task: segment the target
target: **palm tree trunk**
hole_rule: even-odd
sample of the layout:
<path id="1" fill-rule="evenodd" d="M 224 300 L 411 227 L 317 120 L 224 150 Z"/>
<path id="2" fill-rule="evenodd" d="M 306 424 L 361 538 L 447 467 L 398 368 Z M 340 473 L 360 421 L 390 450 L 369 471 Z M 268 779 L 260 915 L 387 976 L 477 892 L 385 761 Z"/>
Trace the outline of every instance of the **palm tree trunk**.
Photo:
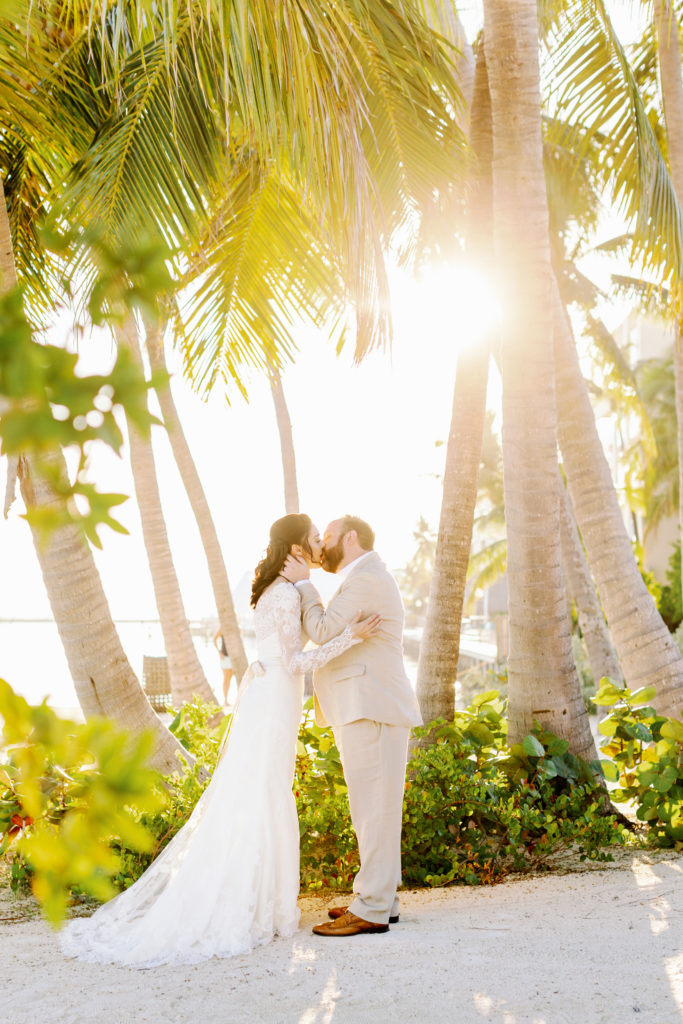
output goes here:
<path id="1" fill-rule="evenodd" d="M 561 544 L 563 569 L 569 595 L 574 602 L 581 631 L 586 647 L 593 678 L 597 687 L 602 677 L 608 677 L 618 684 L 622 683 L 621 669 L 612 644 L 578 531 L 570 499 L 564 484 L 560 481 L 561 515 Z"/>
<path id="2" fill-rule="evenodd" d="M 66 526 L 53 531 L 47 541 L 33 528 L 32 535 L 49 601 L 65 652 L 80 705 L 85 716 L 102 715 L 114 718 L 124 727 L 136 732 L 146 728 L 155 734 L 157 743 L 149 762 L 160 772 L 168 774 L 181 768 L 176 754 L 181 751 L 191 763 L 192 757 L 162 723 L 151 707 L 121 645 L 91 550 L 75 526 Z M 7 502 L 14 491 L 14 485 L 8 486 L 16 467 L 26 509 L 48 508 L 58 500 L 44 476 L 24 457 L 8 469 Z M 2 184 L 0 177 L 0 290 L 3 294 L 17 283 L 10 227 Z M 60 452 L 42 458 L 66 473 L 63 457 Z"/>
<path id="3" fill-rule="evenodd" d="M 424 722 L 430 722 L 438 718 L 452 719 L 454 711 L 455 684 L 458 667 L 460 632 L 480 467 L 489 361 L 489 341 L 459 355 L 444 473 L 441 513 L 425 624 L 420 647 L 416 689 Z M 481 248 L 478 241 L 482 236 L 491 237 L 491 165 L 492 151 L 490 102 L 483 41 L 477 54 L 470 122 L 470 139 L 477 163 L 468 212 L 468 250 L 476 257 Z"/>
<path id="4" fill-rule="evenodd" d="M 683 78 L 678 23 L 671 0 L 654 0 L 654 24 L 656 33 L 662 98 L 666 125 L 668 153 L 674 187 L 680 204 L 683 197 Z M 676 322 L 674 345 L 674 372 L 678 434 L 679 502 L 679 535 L 683 545 L 683 334 L 680 318 Z"/>
<path id="5" fill-rule="evenodd" d="M 506 286 L 502 321 L 503 435 L 504 481 L 507 530 L 510 651 L 508 662 L 510 741 L 518 741 L 536 722 L 568 740 L 574 753 L 590 760 L 596 754 L 573 657 L 565 587 L 561 567 L 559 535 L 560 517 L 557 464 L 557 434 L 552 337 L 552 285 L 547 202 L 542 159 L 537 10 L 536 0 L 484 0 L 485 30 L 493 121 L 494 157 L 493 161 L 495 241 L 498 266 Z"/>
<path id="6" fill-rule="evenodd" d="M 36 530 L 32 530 L 35 548 L 54 618 L 62 641 L 79 702 L 85 716 L 102 715 L 116 719 L 123 726 L 135 732 L 150 728 L 157 736 L 157 745 L 150 762 L 165 775 L 179 770 L 178 751 L 191 760 L 188 753 L 160 721 L 147 700 L 122 647 L 90 548 L 73 525 L 54 530 L 47 541 Z M 25 458 L 20 463 L 21 493 L 28 510 L 48 508 L 57 500 L 48 482 Z M 61 454 L 50 457 L 51 461 L 66 473 Z"/>
<path id="7" fill-rule="evenodd" d="M 143 437 L 129 421 L 128 428 L 131 464 L 137 500 L 140 511 L 143 534 L 168 661 L 173 702 L 179 706 L 196 695 L 209 702 L 215 702 L 215 697 L 206 679 L 194 646 L 174 566 L 161 504 L 151 439 Z M 119 343 L 127 345 L 142 368 L 142 359 L 138 334 L 134 321 L 130 317 L 118 332 Z"/>
<path id="8" fill-rule="evenodd" d="M 660 713 L 678 717 L 683 703 L 683 660 L 644 583 L 636 562 L 617 497 L 609 466 L 600 440 L 566 312 L 556 289 L 554 302 L 556 314 L 555 344 L 560 446 L 575 515 L 626 684 L 632 689 L 655 684 L 658 693 L 653 703 Z"/>
<path id="9" fill-rule="evenodd" d="M 673 359 L 677 424 L 678 471 L 679 479 L 679 537 L 683 551 L 683 331 L 680 320 L 677 319 L 675 329 Z M 681 565 L 682 589 L 683 593 L 683 559 Z"/>
<path id="10" fill-rule="evenodd" d="M 0 294 L 4 295 L 18 285 L 10 226 L 2 179 L 0 175 Z M 6 518 L 14 498 L 18 473 L 18 460 L 16 456 L 9 456 L 7 460 L 7 471 L 4 504 L 4 517 Z M 0 400 L 0 416 L 3 411 L 1 398 Z"/>
<path id="11" fill-rule="evenodd" d="M 283 390 L 281 377 L 278 371 L 274 367 L 269 373 L 269 380 L 274 404 L 280 440 L 283 469 L 285 500 L 285 510 L 287 514 L 299 512 L 299 500 L 297 482 L 295 454 L 291 422 Z"/>
<path id="12" fill-rule="evenodd" d="M 247 659 L 233 601 L 226 567 L 213 517 L 181 423 L 169 384 L 165 384 L 156 390 L 175 460 L 197 523 L 205 554 L 218 614 L 220 628 L 238 683 L 247 668 Z M 163 331 L 157 326 L 147 325 L 146 345 L 152 371 L 167 371 L 163 345 Z"/>

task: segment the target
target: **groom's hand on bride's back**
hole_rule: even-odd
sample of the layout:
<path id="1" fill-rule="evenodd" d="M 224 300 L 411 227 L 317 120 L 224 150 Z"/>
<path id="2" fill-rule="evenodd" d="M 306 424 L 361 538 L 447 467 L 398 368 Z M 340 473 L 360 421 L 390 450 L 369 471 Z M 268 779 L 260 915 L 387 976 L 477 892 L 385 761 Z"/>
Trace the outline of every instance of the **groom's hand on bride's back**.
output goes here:
<path id="1" fill-rule="evenodd" d="M 310 579 L 310 568 L 304 559 L 290 554 L 287 558 L 281 571 L 281 575 L 291 583 L 295 583 Z"/>

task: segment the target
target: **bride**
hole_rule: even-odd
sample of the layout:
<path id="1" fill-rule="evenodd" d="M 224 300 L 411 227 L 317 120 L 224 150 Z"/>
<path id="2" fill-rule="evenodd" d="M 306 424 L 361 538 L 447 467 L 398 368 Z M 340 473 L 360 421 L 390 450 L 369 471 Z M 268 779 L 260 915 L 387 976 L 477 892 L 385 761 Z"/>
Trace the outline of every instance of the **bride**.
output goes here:
<path id="1" fill-rule="evenodd" d="M 376 633 L 381 620 L 376 614 L 350 624 L 336 637 L 314 650 L 303 652 L 299 591 L 279 574 L 290 551 L 317 566 L 323 553 L 319 533 L 307 515 L 292 513 L 273 523 L 266 557 L 257 566 L 252 587 L 258 658 L 243 679 L 230 731 L 212 779 L 184 827 L 131 887 L 98 909 L 92 917 L 70 921 L 60 934 L 63 953 L 86 961 L 150 967 L 162 964 L 192 964 L 214 956 L 224 957 L 244 953 L 276 936 L 290 936 L 298 927 L 299 829 L 292 788 L 297 738 L 303 699 L 303 676 Z"/>

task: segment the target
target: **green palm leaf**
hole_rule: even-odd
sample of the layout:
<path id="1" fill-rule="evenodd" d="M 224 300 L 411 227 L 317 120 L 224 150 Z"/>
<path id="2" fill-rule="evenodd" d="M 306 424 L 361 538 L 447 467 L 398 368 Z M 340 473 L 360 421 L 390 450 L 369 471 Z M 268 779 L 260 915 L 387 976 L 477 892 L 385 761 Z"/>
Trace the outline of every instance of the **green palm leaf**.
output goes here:
<path id="1" fill-rule="evenodd" d="M 554 113 L 575 126 L 575 140 L 579 148 L 600 143 L 601 155 L 597 168 L 602 182 L 612 188 L 617 203 L 633 228 L 635 254 L 665 277 L 680 280 L 683 269 L 683 219 L 671 180 L 632 67 L 612 25 L 603 0 L 569 0 L 550 32 L 549 78 L 553 83 L 551 101 Z"/>

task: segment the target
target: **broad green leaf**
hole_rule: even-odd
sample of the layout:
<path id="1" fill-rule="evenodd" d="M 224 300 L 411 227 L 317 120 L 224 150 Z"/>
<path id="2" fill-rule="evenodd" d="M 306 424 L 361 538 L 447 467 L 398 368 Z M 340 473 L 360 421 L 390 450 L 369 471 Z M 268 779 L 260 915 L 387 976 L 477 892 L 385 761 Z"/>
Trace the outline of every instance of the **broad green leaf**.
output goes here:
<path id="1" fill-rule="evenodd" d="M 607 737 L 611 737 L 615 735 L 619 723 L 612 718 L 604 718 L 599 724 L 598 729 L 601 734 Z"/>
<path id="2" fill-rule="evenodd" d="M 545 755 L 545 749 L 536 737 L 530 734 L 523 739 L 522 746 L 525 753 L 531 756 L 542 757 Z"/>
<path id="3" fill-rule="evenodd" d="M 642 687 L 632 693 L 628 702 L 635 706 L 646 705 L 655 698 L 657 691 L 656 687 L 651 685 L 651 686 Z"/>
<path id="4" fill-rule="evenodd" d="M 683 744 L 683 722 L 680 722 L 675 719 L 669 719 L 661 726 L 660 733 L 662 737 L 674 739 Z"/>
<path id="5" fill-rule="evenodd" d="M 653 781 L 652 786 L 659 792 L 666 792 L 673 786 L 676 781 L 678 773 L 673 766 L 667 766 Z"/>
<path id="6" fill-rule="evenodd" d="M 619 778 L 619 770 L 612 760 L 601 759 L 599 762 L 602 773 L 604 775 L 605 779 L 611 782 L 617 782 Z"/>

